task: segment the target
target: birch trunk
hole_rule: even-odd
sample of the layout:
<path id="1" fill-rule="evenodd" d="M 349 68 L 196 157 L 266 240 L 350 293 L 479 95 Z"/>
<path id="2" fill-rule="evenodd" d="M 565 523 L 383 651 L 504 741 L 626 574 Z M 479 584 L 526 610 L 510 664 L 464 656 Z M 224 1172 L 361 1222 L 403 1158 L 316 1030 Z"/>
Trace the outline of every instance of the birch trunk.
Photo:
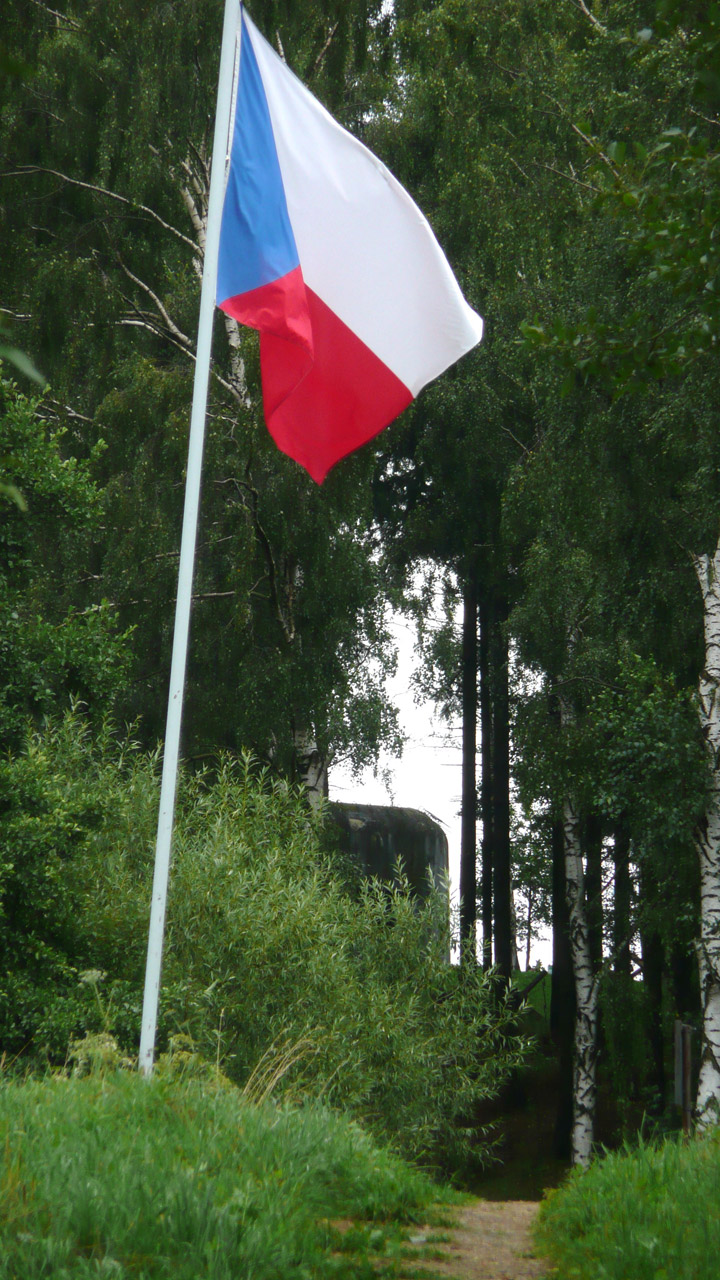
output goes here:
<path id="1" fill-rule="evenodd" d="M 311 806 L 316 810 L 329 795 L 328 770 L 328 762 L 319 749 L 313 731 L 305 729 L 294 731 L 294 741 L 296 765 L 298 780 L 305 789 Z"/>
<path id="2" fill-rule="evenodd" d="M 588 1166 L 591 1160 L 596 1104 L 596 1070 L 598 1015 L 598 983 L 592 961 L 589 929 L 585 901 L 585 887 L 579 816 L 572 798 L 567 798 L 563 807 L 566 890 L 569 915 L 569 931 L 576 996 L 576 1011 L 573 1074 L 573 1109 L 571 1155 L 573 1165 Z"/>
<path id="3" fill-rule="evenodd" d="M 462 792 L 461 815 L 460 892 L 460 934 L 461 960 L 475 963 L 477 959 L 476 926 L 477 902 L 477 794 L 476 771 L 477 741 L 477 636 L 478 612 L 476 570 L 472 564 L 468 569 L 463 598 L 462 666 Z"/>
<path id="4" fill-rule="evenodd" d="M 493 792 L 493 884 L 495 963 L 504 981 L 509 982 L 512 974 L 512 944 L 513 940 L 510 833 L 510 757 L 509 660 L 508 641 L 504 626 L 508 615 L 507 600 L 496 593 L 494 601 L 491 664 L 491 692 L 493 700 L 493 766 L 492 770 Z"/>
<path id="5" fill-rule="evenodd" d="M 480 757 L 480 806 L 482 829 L 481 851 L 482 953 L 482 964 L 485 971 L 492 966 L 493 940 L 493 858 L 494 842 L 493 825 L 494 821 L 493 750 L 493 730 L 492 699 L 490 686 L 491 654 L 492 604 L 487 588 L 480 597 L 479 606 L 480 637 L 479 644 L 480 694 L 480 724 L 481 734 Z"/>
<path id="6" fill-rule="evenodd" d="M 696 837 L 696 845 L 699 857 L 701 902 L 700 933 L 697 945 L 701 998 L 703 1013 L 702 1049 L 696 1100 L 696 1123 L 701 1129 L 717 1123 L 720 1116 L 720 542 L 713 557 L 706 555 L 694 557 L 694 564 L 703 599 L 705 642 L 705 666 L 699 681 L 699 715 L 711 769 L 711 782 L 705 815 Z"/>
<path id="7" fill-rule="evenodd" d="M 558 1102 L 553 1141 L 553 1154 L 564 1161 L 570 1158 L 572 1146 L 573 1070 L 575 1015 L 575 989 L 569 933 L 569 915 L 566 890 L 564 832 L 562 822 L 555 820 L 552 825 L 551 835 L 552 849 L 552 916 L 553 938 L 551 986 L 550 1031 L 558 1054 L 559 1074 Z"/>

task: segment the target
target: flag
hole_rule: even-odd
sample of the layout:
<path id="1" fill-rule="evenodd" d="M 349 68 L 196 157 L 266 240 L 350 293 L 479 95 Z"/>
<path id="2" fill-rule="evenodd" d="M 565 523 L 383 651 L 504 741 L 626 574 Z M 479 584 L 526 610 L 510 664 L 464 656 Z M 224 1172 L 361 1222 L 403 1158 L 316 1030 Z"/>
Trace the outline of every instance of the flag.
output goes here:
<path id="1" fill-rule="evenodd" d="M 339 460 L 375 436 L 405 409 L 422 388 L 480 341 L 483 322 L 467 303 L 426 219 L 393 175 L 363 144 L 342 128 L 292 73 L 243 12 L 235 114 L 221 227 L 216 304 L 241 323 L 259 329 L 264 413 L 267 426 L 280 449 L 300 463 L 319 484 Z"/>

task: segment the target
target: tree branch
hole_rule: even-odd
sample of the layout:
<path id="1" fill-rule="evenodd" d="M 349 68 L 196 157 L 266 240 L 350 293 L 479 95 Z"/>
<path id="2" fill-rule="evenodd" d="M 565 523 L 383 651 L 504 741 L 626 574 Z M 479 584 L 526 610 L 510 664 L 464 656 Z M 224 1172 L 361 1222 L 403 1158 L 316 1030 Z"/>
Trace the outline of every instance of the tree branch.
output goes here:
<path id="1" fill-rule="evenodd" d="M 622 184 L 622 179 L 619 172 L 612 163 L 608 156 L 604 153 L 597 143 L 587 135 L 574 123 L 570 121 L 570 127 L 599 157 L 610 170 L 616 180 Z"/>
<path id="2" fill-rule="evenodd" d="M 192 250 L 195 255 L 198 251 L 198 246 L 191 239 L 167 222 L 152 209 L 139 202 L 130 199 L 103 187 L 72 178 L 65 174 L 43 166 L 26 165 L 21 166 L 16 170 L 6 172 L 1 175 L 6 178 L 26 176 L 35 173 L 43 173 L 57 178 L 66 183 L 116 201 L 134 210 L 139 211 L 147 215 Z"/>
<path id="3" fill-rule="evenodd" d="M 564 172 L 554 166 L 543 163 L 540 167 L 563 178 L 568 181 L 585 189 L 595 194 L 599 194 L 600 190 L 599 188 L 591 184 L 578 179 L 574 174 Z M 540 162 L 534 162 L 537 164 Z"/>
<path id="4" fill-rule="evenodd" d="M 317 74 L 337 31 L 339 24 L 339 19 L 331 29 L 328 36 L 315 61 L 309 74 L 306 79 L 311 80 Z"/>
<path id="5" fill-rule="evenodd" d="M 608 34 L 607 28 L 592 14 L 583 0 L 572 0 L 576 7 L 580 9 L 590 22 L 601 34 L 606 35 Z"/>
<path id="6" fill-rule="evenodd" d="M 531 451 L 512 431 L 509 427 L 503 427 L 502 429 L 505 434 L 514 442 L 524 455 L 529 456 Z"/>
<path id="7" fill-rule="evenodd" d="M 258 509 L 259 503 L 259 493 L 249 480 L 240 480 L 233 477 L 228 479 L 214 481 L 218 485 L 232 484 L 238 492 L 245 508 L 250 511 L 256 535 L 262 549 L 268 570 L 271 595 L 276 614 L 286 640 L 291 645 L 295 639 L 296 631 L 291 609 L 286 612 L 281 603 L 278 588 L 278 572 L 269 538 L 260 521 Z M 250 499 L 249 504 L 244 498 L 243 494 L 248 494 Z"/>
<path id="8" fill-rule="evenodd" d="M 176 340 L 177 344 L 183 346 L 187 351 L 192 352 L 194 344 L 190 338 L 182 332 L 172 319 L 159 298 L 147 284 L 132 273 L 122 260 L 118 257 L 119 265 L 127 277 L 150 298 L 170 333 Z M 128 300 L 130 304 L 139 315 L 144 315 L 133 305 L 132 300 Z"/>
<path id="9" fill-rule="evenodd" d="M 195 362 L 196 354 L 193 348 L 189 348 L 179 341 L 166 329 L 156 322 L 149 313 L 140 311 L 130 300 L 121 295 L 135 312 L 135 316 L 122 316 L 114 322 L 121 327 L 134 327 L 141 328 L 176 347 Z M 221 375 L 215 367 L 211 366 L 211 375 L 220 386 L 243 408 L 250 407 L 251 402 L 244 399 L 235 386 Z"/>
<path id="10" fill-rule="evenodd" d="M 33 4 L 44 12 L 64 23 L 73 30 L 78 31 L 82 29 L 81 24 L 67 15 L 51 8 L 41 0 L 32 0 Z"/>

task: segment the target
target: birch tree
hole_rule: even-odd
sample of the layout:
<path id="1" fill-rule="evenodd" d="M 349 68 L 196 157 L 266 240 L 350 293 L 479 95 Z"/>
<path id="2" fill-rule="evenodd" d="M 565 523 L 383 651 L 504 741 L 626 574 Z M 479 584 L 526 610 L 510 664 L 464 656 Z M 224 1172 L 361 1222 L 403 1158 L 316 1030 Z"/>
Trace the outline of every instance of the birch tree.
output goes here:
<path id="1" fill-rule="evenodd" d="M 703 1039 L 696 1100 L 696 1121 L 704 1129 L 720 1120 L 720 543 L 714 553 L 693 557 L 703 602 L 705 645 L 705 661 L 699 684 L 699 714 L 709 763 L 710 783 L 705 814 L 697 833 L 701 897 L 700 930 L 697 948 L 703 1016 Z"/>
<path id="2" fill-rule="evenodd" d="M 717 618 L 717 525 L 720 502 L 716 462 L 718 449 L 716 348 L 720 335 L 720 313 L 717 300 L 718 136 L 720 121 L 718 16 L 700 6 L 668 6 L 658 32 L 639 32 L 635 65 L 652 80 L 662 68 L 673 91 L 660 98 L 662 115 L 653 138 L 637 139 L 633 155 L 609 140 L 607 132 L 588 141 L 596 156 L 595 174 L 616 220 L 618 253 L 627 263 L 631 284 L 617 324 L 593 310 L 582 324 L 570 327 L 560 338 L 587 384 L 614 395 L 642 394 L 646 456 L 659 517 L 656 541 L 675 581 L 691 561 L 701 590 L 704 652 L 695 651 L 695 670 L 699 670 L 698 713 L 709 777 L 707 802 L 696 832 L 700 885 L 700 919 L 696 946 L 702 1001 L 702 1044 L 696 1110 L 701 1127 L 717 1119 L 720 1102 L 720 1074 L 718 1070 L 718 889 L 720 873 L 720 847 L 718 843 Z M 688 668 L 679 654 L 676 669 Z"/>
<path id="3" fill-rule="evenodd" d="M 572 797 L 568 796 L 563 805 L 563 829 L 565 852 L 565 878 L 569 917 L 569 935 L 575 982 L 576 1012 L 573 1069 L 573 1113 L 571 1143 L 571 1158 L 573 1165 L 588 1166 L 591 1159 L 594 1135 L 597 1091 L 598 988 L 599 974 L 593 967 L 590 948 L 579 815 Z"/>
<path id="4" fill-rule="evenodd" d="M 101 439 L 92 464 L 104 490 L 104 510 L 89 581 L 96 599 L 109 598 L 133 636 L 133 670 L 119 714 L 141 720 L 143 737 L 152 742 L 163 731 L 185 451 L 206 211 L 209 153 L 221 27 L 221 3 L 142 6 L 131 4 L 27 5 L 11 0 L 3 35 L 14 53 L 38 68 L 26 85 L 0 90 L 3 301 L 19 337 L 53 383 L 43 412 L 72 422 L 66 450 L 85 457 Z M 333 750 L 367 764 L 381 742 L 397 747 L 397 729 L 383 692 L 384 675 L 394 655 L 384 621 L 385 587 L 375 551 L 367 484 L 370 456 L 350 460 L 319 491 L 277 453 L 262 424 L 256 336 L 223 321 L 217 326 L 199 548 L 194 586 L 193 631 L 185 721 L 185 751 L 200 759 L 218 747 L 250 745 L 285 771 L 294 772 L 301 754 L 294 743 L 311 734 L 325 763 Z M 383 5 L 354 2 L 329 5 L 257 4 L 253 13 L 277 48 L 336 112 L 359 127 L 382 95 Z"/>

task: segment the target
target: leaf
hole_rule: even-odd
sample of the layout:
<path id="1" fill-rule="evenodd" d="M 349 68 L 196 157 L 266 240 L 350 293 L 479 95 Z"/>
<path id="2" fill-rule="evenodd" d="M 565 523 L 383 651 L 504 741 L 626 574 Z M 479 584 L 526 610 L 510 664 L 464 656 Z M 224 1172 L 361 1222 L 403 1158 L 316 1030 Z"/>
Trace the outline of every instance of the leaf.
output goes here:
<path id="1" fill-rule="evenodd" d="M 19 489 L 14 485 L 0 482 L 0 495 L 9 498 L 23 512 L 27 511 L 27 505 L 23 496 Z"/>
<path id="2" fill-rule="evenodd" d="M 8 346 L 0 342 L 0 360 L 5 360 L 11 363 L 21 372 L 41 386 L 45 385 L 45 379 L 35 366 L 27 355 L 18 348 Z"/>

